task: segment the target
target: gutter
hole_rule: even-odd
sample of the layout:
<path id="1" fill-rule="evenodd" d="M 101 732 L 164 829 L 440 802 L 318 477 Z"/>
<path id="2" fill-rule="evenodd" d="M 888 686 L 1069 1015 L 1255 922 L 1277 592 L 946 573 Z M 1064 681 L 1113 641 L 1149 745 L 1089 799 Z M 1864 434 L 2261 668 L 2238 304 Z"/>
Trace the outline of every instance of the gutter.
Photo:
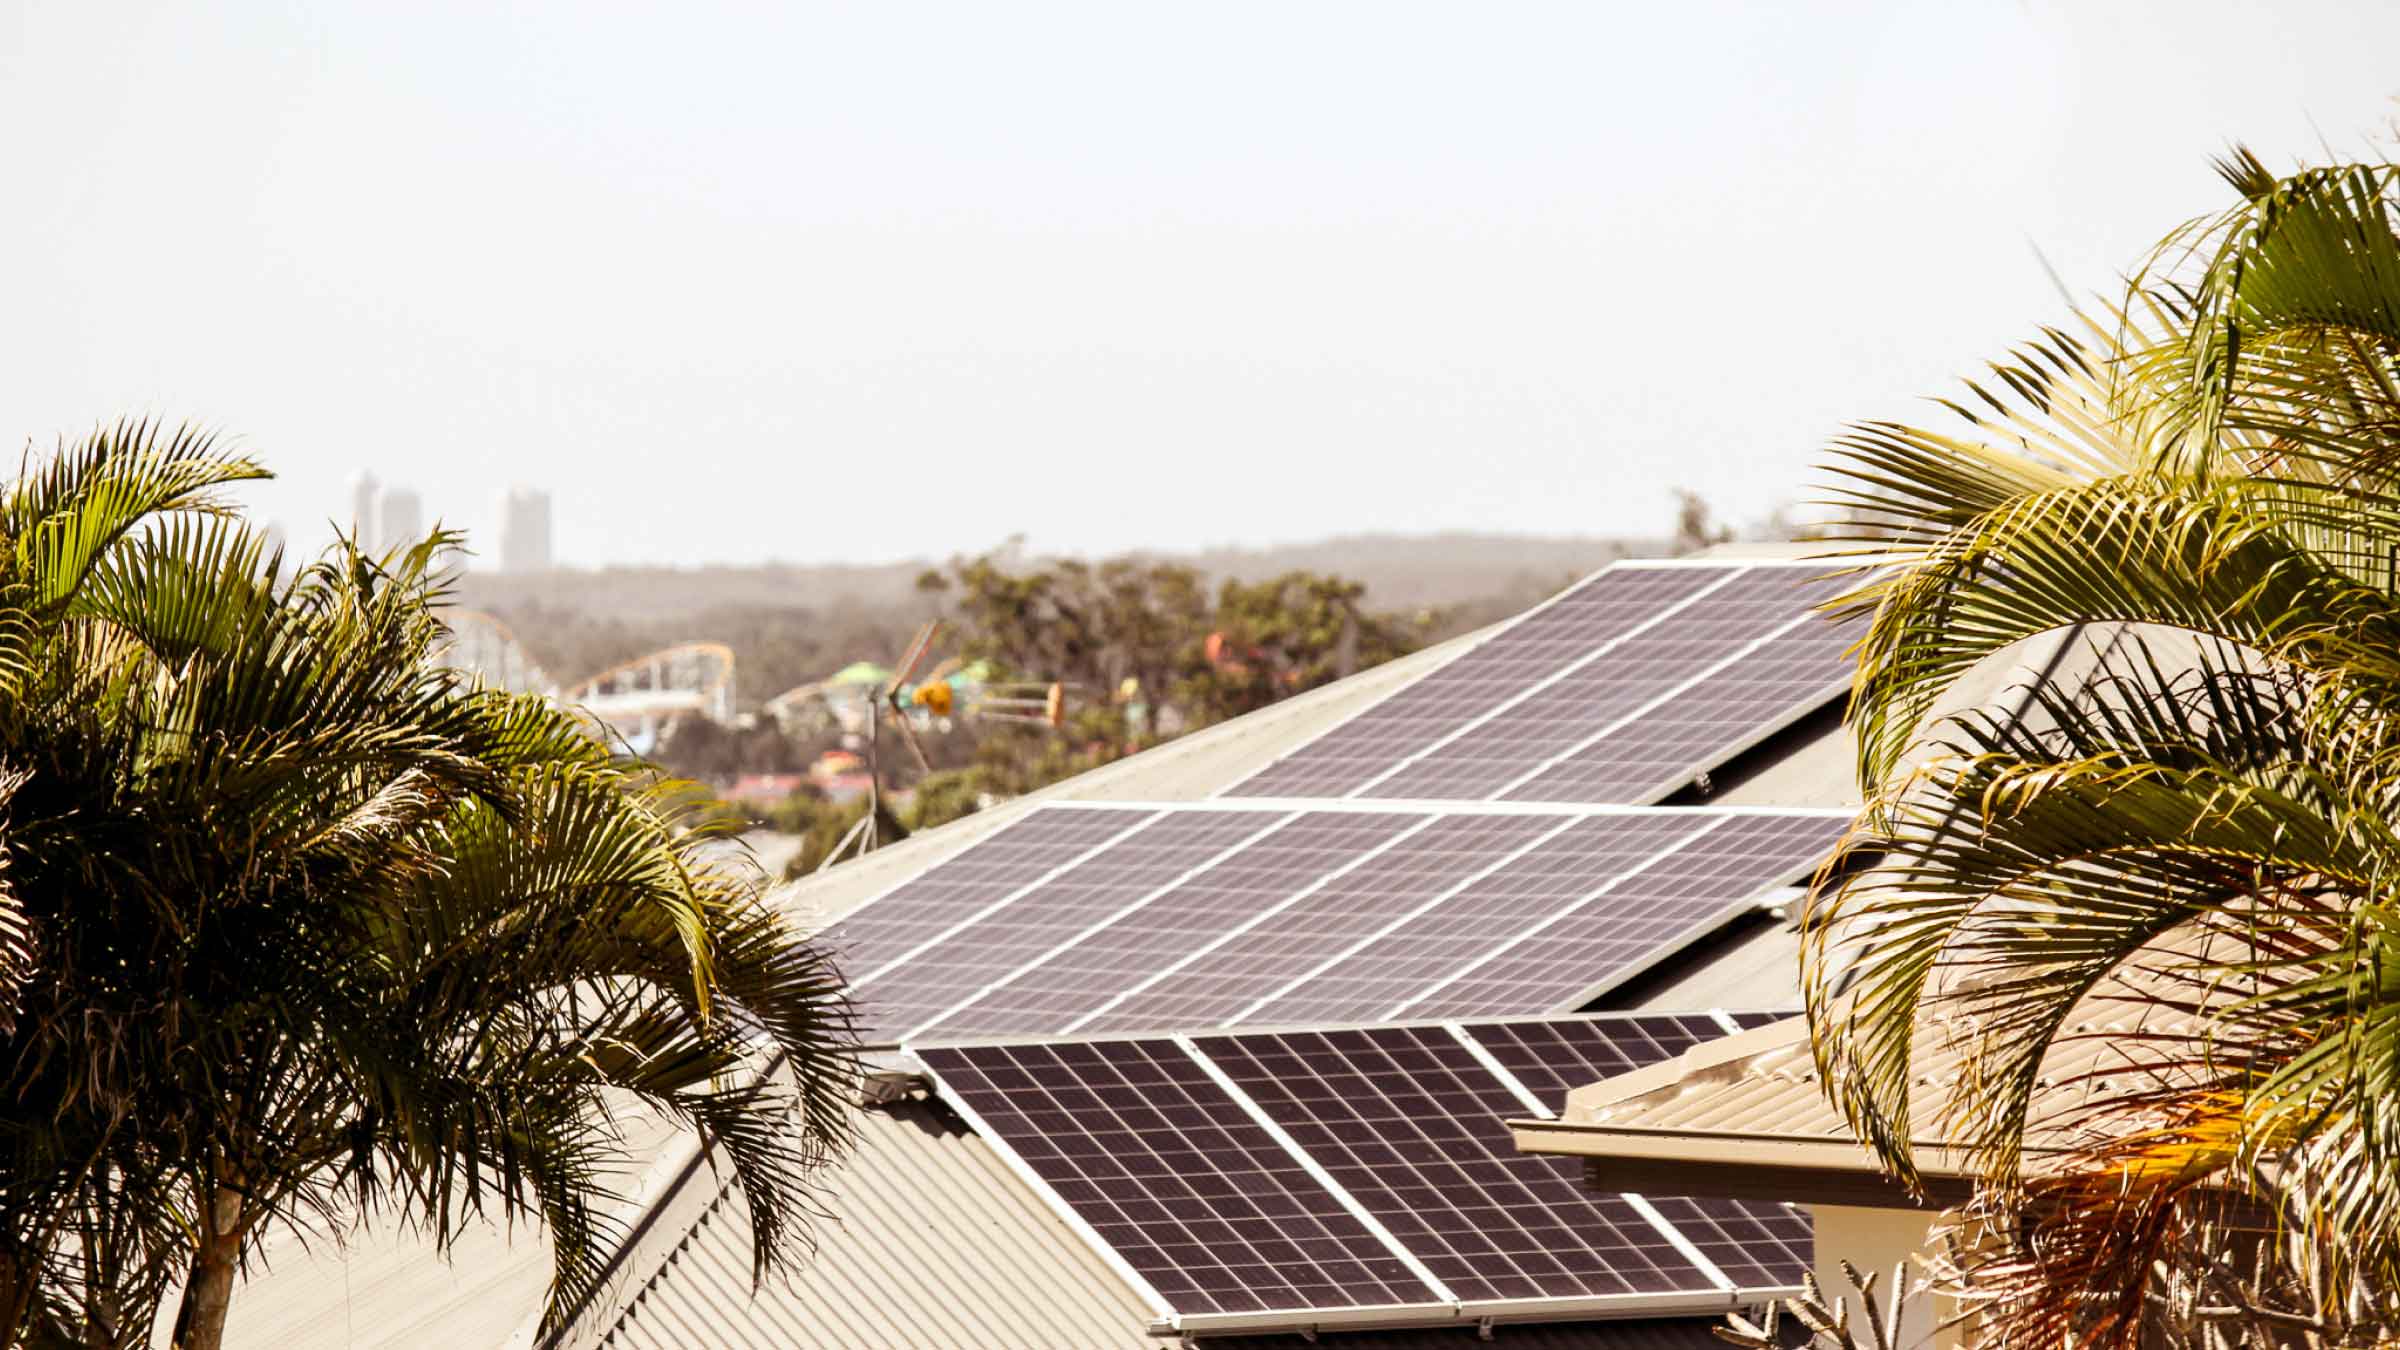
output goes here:
<path id="1" fill-rule="evenodd" d="M 1678 1294 L 1633 1294 L 1546 1298 L 1524 1298 L 1342 1308 L 1283 1309 L 1235 1313 L 1168 1313 L 1149 1324 L 1152 1335 L 1185 1337 L 1271 1332 L 1305 1332 L 1448 1327 L 1505 1322 L 1592 1321 L 1726 1313 L 1798 1294 L 1798 1285 Z"/>

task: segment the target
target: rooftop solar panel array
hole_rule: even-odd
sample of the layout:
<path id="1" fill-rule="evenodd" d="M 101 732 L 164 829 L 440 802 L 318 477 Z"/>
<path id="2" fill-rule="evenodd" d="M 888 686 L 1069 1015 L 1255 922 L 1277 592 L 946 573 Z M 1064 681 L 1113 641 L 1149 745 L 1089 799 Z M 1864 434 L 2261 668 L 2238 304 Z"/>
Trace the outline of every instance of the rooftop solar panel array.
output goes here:
<path id="1" fill-rule="evenodd" d="M 1475 1300 L 1655 1293 L 1707 1287 L 1707 1277 L 1623 1199 L 1588 1191 L 1573 1171 L 1523 1165 L 1502 1123 L 1527 1108 L 1461 1044 L 1440 1027 L 1408 1026 L 1197 1039 L 1194 1044 L 1460 1299 Z"/>
<path id="2" fill-rule="evenodd" d="M 1657 620 L 1701 593 L 1732 580 L 1740 569 L 1616 567 L 1601 573 L 1519 619 L 1498 636 L 1341 725 L 1237 787 L 1233 795 L 1272 797 L 1343 797 L 1391 768 L 1400 749 L 1439 743 L 1494 708 L 1593 657 L 1610 642 Z M 1433 797 L 1456 797 L 1463 794 L 1438 792 Z"/>
<path id="3" fill-rule="evenodd" d="M 1102 1007 L 1115 992 L 1136 987 L 1184 954 L 1271 910 L 1318 881 L 1372 857 L 1405 832 L 1429 824 L 1432 816 L 1313 811 L 1299 814 L 1165 889 L 1135 899 L 1107 923 L 1096 925 L 1016 971 L 954 1016 L 920 1029 L 919 1036 L 1039 1034 L 1067 1030 Z M 1120 848 L 1139 851 L 1144 835 L 1136 835 Z"/>
<path id="4" fill-rule="evenodd" d="M 1521 1012 L 1530 998 L 1555 1008 L 1581 1007 L 1622 977 L 1676 951 L 1711 927 L 1730 893 L 1756 894 L 1760 877 L 1785 877 L 1826 855 L 1850 822 L 1838 816 L 1736 815 L 1705 823 L 1668 857 L 1595 887 L 1588 899 L 1525 915 L 1516 930 L 1480 950 L 1418 996 L 1387 1009 L 1385 1017 L 1505 1016 Z"/>
<path id="5" fill-rule="evenodd" d="M 1680 810 L 1586 817 L 1422 911 L 1401 915 L 1368 941 L 1248 1013 L 1261 1024 L 1391 1019 L 1484 962 L 1512 949 L 1527 928 L 1578 908 L 1588 908 L 1613 888 L 1658 869 L 1730 817 L 1717 812 Z M 1570 1011 L 1555 992 L 1529 995 L 1510 1012 Z M 1554 973 L 1549 986 L 1588 987 L 1595 968 L 1580 966 Z M 1754 894 L 1776 873 L 1760 872 L 1751 883 L 1734 883 L 1739 897 Z M 1720 916 L 1733 895 L 1697 907 Z M 1695 910 L 1694 925 L 1706 921 Z"/>
<path id="6" fill-rule="evenodd" d="M 834 940 L 860 975 L 853 982 L 874 1025 L 900 1031 L 916 1028 L 1100 924 L 1123 908 L 1290 820 L 1288 814 L 1203 810 L 1125 816 L 1111 811 L 1046 808 L 1011 824 L 844 920 Z M 1021 890 L 986 895 L 983 906 L 964 913 L 956 898 L 974 891 L 951 880 L 954 869 L 977 870 L 981 854 L 1026 828 L 1046 828 L 1052 817 L 1131 821 L 1131 830 L 1091 829 L 1105 841 L 1100 848 L 1067 855 Z M 914 917 L 929 895 L 939 910 L 960 920 L 936 940 L 881 968 L 870 967 L 871 956 L 900 946 L 888 933 L 914 938 L 926 927 Z"/>
<path id="7" fill-rule="evenodd" d="M 1633 804 L 1654 801 L 1838 694 L 1846 676 L 1847 631 L 1814 615 L 1814 608 L 1844 588 L 1820 563 L 1617 564 L 1524 616 L 1474 649 L 1228 790 L 1234 797 L 1556 801 Z"/>
<path id="8" fill-rule="evenodd" d="M 1044 806 L 852 914 L 833 936 L 850 961 L 862 1024 L 876 1042 L 1368 1019 L 1470 1007 L 1514 1014 L 1571 1011 L 1690 938 L 1730 919 L 1754 896 L 1802 872 L 1827 852 L 1847 821 L 1840 812 L 1450 806 L 1419 811 L 1362 804 L 1223 804 L 1158 807 Z M 1064 855 L 1037 873 L 1013 838 L 1036 830 Z"/>
<path id="9" fill-rule="evenodd" d="M 1587 1071 L 1596 1054 L 1638 1067 L 1723 1033 L 1713 1018 L 1613 1017 L 1535 1023 L 1422 1025 L 935 1048 L 919 1052 L 940 1091 L 1186 1326 L 1213 1316 L 1287 1314 L 1300 1323 L 1338 1309 L 1422 1305 L 1473 1316 L 1576 1306 L 1673 1307 L 1795 1285 L 1810 1259 L 1807 1223 L 1780 1206 L 1609 1196 L 1585 1189 L 1571 1161 L 1514 1152 L 1505 1120 L 1548 1108 L 1523 1074 L 1548 1083 Z"/>
<path id="10" fill-rule="evenodd" d="M 1179 1310 L 1209 1313 L 1284 1307 L 1383 1306 L 1423 1301 L 1423 1285 L 1402 1261 L 1172 1041 L 1034 1044 L 928 1055 L 952 1101 L 971 1107 L 987 1140 L 1003 1140 L 1095 1234 Z"/>

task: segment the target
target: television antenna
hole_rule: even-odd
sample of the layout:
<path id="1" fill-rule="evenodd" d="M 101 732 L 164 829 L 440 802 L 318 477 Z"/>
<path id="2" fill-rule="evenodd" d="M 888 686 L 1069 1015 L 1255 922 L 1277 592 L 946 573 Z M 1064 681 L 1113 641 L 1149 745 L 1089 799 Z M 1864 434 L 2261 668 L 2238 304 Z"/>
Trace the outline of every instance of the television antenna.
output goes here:
<path id="1" fill-rule="evenodd" d="M 944 626 L 939 619 L 924 623 L 898 663 L 870 699 L 864 730 L 868 809 L 818 865 L 819 870 L 906 836 L 883 804 L 881 778 L 881 727 L 888 716 L 923 776 L 934 772 L 912 725 L 913 709 L 921 709 L 937 717 L 949 717 L 957 707 L 955 691 L 946 677 L 959 667 L 955 659 L 938 665 L 907 696 L 903 697 Z M 1062 682 L 1037 681 L 983 685 L 962 710 L 975 718 L 1043 725 L 1055 730 L 1063 725 L 1070 687 Z"/>

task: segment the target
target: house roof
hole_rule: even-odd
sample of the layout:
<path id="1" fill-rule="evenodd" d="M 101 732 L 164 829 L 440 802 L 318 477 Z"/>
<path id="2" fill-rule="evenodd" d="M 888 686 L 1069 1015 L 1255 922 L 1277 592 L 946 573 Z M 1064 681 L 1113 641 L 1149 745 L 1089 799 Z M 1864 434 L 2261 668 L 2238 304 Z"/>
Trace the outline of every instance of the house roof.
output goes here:
<path id="1" fill-rule="evenodd" d="M 1970 1018 L 1943 1013 L 1921 1021 L 1911 1048 L 1910 1148 L 1923 1187 L 1914 1195 L 1887 1176 L 1828 1097 L 1814 1058 L 1807 1018 L 1795 1017 L 1695 1046 L 1680 1056 L 1573 1090 L 1558 1118 L 1511 1121 L 1520 1149 L 1581 1157 L 1593 1187 L 1625 1190 L 1637 1182 L 1662 1191 L 1796 1202 L 1923 1208 L 1950 1206 L 1966 1198 L 1978 1173 L 1968 1137 L 1948 1116 L 1950 1093 L 1974 1073 L 1988 1033 Z M 2091 1139 L 2099 1103 L 2180 1076 L 2200 1024 L 2184 1006 L 2193 986 L 2166 966 L 2239 960 L 2253 954 L 2235 934 L 2177 935 L 2097 983 L 2062 1025 L 2042 1060 L 2020 1144 L 2029 1161 L 2059 1154 Z"/>
<path id="2" fill-rule="evenodd" d="M 919 1098 L 862 1113 L 858 1143 L 830 1180 L 813 1253 L 798 1270 L 752 1287 L 750 1230 L 738 1188 L 727 1176 L 708 1175 L 686 1225 L 659 1237 L 565 1333 L 540 1350 L 673 1350 L 696 1345 L 819 1350 L 1057 1350 L 1157 1350 L 1172 1343 L 1151 1331 L 1152 1312 L 1005 1165 L 995 1150 L 935 1102 Z M 1497 1326 L 1489 1343 L 1521 1350 L 1697 1350 L 1713 1343 L 1710 1318 Z M 1321 1335 L 1318 1344 L 1348 1350 L 1460 1350 L 1480 1344 L 1475 1323 L 1458 1326 Z M 1298 1336 L 1204 1338 L 1205 1350 L 1298 1350 Z"/>
<path id="3" fill-rule="evenodd" d="M 919 1100 L 859 1113 L 857 1143 L 827 1179 L 813 1253 L 789 1276 L 772 1276 L 753 1292 L 751 1230 L 745 1205 L 729 1174 L 701 1174 L 684 1203 L 688 1219 L 659 1228 L 566 1334 L 541 1344 L 561 1350 L 629 1350 L 700 1345 L 946 1350 L 950 1347 L 1153 1347 L 1146 1308 L 1055 1215 L 1032 1200 L 992 1149 L 936 1104 Z"/>

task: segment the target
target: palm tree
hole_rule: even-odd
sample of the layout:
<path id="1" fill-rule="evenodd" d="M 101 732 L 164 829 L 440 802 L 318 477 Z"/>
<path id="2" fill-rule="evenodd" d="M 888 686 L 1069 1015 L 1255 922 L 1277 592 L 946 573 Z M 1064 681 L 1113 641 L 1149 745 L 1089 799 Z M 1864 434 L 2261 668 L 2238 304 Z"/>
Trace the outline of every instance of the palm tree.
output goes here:
<path id="1" fill-rule="evenodd" d="M 1951 403 L 1952 430 L 1862 424 L 1839 442 L 1839 492 L 1859 547 L 1889 564 L 1860 583 L 1852 603 L 1869 614 L 1853 705 L 1869 806 L 1854 846 L 1863 867 L 1813 905 L 1806 971 L 1813 1030 L 1829 1089 L 1862 1138 L 1904 1179 L 1929 1123 L 1969 1147 L 1980 1182 L 1970 1245 L 1953 1270 L 1999 1342 L 2023 1344 L 2365 1344 L 2400 1334 L 2400 356 L 2400 171 L 2380 164 L 2309 169 L 2280 179 L 2243 151 L 2219 166 L 2240 200 L 2174 234 L 2117 303 L 2076 332 L 2046 331 Z M 2026 713 L 1940 706 L 1965 674 L 2031 639 L 2063 633 L 2111 644 L 2086 681 L 2036 686 Z M 1924 1066 L 1946 1053 L 1965 1057 L 1956 1077 L 1930 1082 Z"/>
<path id="2" fill-rule="evenodd" d="M 814 1166 L 845 1141 L 852 1041 L 836 971 L 762 903 L 753 870 L 730 867 L 691 820 L 692 794 L 610 754 L 566 710 L 475 685 L 437 660 L 445 639 L 432 563 L 448 535 L 375 559 L 344 545 L 292 572 L 216 493 L 263 470 L 196 435 L 121 424 L 25 473 L 0 501 L 0 883 L 0 1312 L 9 1336 L 88 1345 L 143 1344 L 162 1301 L 180 1287 L 176 1345 L 218 1346 L 239 1267 L 275 1226 L 341 1227 L 372 1211 L 416 1220 L 441 1241 L 484 1212 L 538 1217 L 553 1244 L 552 1322 L 592 1289 L 616 1240 L 607 1170 L 619 1151 L 612 1110 L 633 1099 L 685 1122 L 727 1153 L 751 1207 L 761 1271 L 798 1250 Z"/>

